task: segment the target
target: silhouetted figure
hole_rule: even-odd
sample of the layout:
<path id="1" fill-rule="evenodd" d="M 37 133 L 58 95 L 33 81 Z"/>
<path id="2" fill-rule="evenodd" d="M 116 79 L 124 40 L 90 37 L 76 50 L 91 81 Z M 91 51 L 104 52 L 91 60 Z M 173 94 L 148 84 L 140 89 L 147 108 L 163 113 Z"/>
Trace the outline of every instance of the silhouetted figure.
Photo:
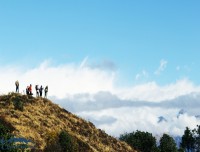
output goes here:
<path id="1" fill-rule="evenodd" d="M 19 83 L 18 79 L 15 83 L 16 87 L 16 93 L 19 93 Z"/>
<path id="2" fill-rule="evenodd" d="M 45 90 L 45 98 L 47 98 L 48 88 L 48 86 L 46 86 L 44 92 Z"/>
<path id="3" fill-rule="evenodd" d="M 41 84 L 40 90 L 39 88 L 40 97 L 42 97 L 43 88 Z"/>
<path id="4" fill-rule="evenodd" d="M 32 90 L 32 85 L 30 83 L 29 90 L 29 95 L 33 95 Z"/>
<path id="5" fill-rule="evenodd" d="M 36 93 L 36 97 L 39 97 L 39 86 L 37 84 L 35 87 Z"/>

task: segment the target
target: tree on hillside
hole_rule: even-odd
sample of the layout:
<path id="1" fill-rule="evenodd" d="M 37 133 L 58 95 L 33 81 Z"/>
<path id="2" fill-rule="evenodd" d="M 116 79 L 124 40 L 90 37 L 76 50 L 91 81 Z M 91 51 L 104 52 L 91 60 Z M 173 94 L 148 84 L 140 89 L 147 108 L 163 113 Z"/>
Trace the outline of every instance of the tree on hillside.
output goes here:
<path id="1" fill-rule="evenodd" d="M 65 131 L 61 131 L 61 133 L 59 135 L 59 142 L 63 150 L 63 151 L 68 152 L 78 152 L 78 144 L 76 140 L 69 134 Z"/>
<path id="2" fill-rule="evenodd" d="M 200 125 L 197 125 L 197 129 L 195 129 L 193 130 L 195 142 L 194 144 L 195 152 L 200 152 Z"/>
<path id="3" fill-rule="evenodd" d="M 137 131 L 132 133 L 120 135 L 120 138 L 119 139 L 126 142 L 132 147 L 133 147 L 138 150 L 144 152 L 153 152 L 158 151 L 158 148 L 156 146 L 156 141 L 155 137 L 153 137 L 151 133 L 139 131 L 137 129 Z"/>
<path id="4" fill-rule="evenodd" d="M 176 144 L 173 138 L 166 134 L 163 134 L 163 135 L 160 140 L 160 144 L 159 148 L 160 146 L 160 151 L 163 152 L 177 152 L 177 149 Z"/>
<path id="5" fill-rule="evenodd" d="M 195 151 L 194 150 L 194 146 L 195 140 L 191 131 L 187 126 L 185 132 L 184 130 L 184 135 L 182 137 L 181 147 L 187 152 Z"/>

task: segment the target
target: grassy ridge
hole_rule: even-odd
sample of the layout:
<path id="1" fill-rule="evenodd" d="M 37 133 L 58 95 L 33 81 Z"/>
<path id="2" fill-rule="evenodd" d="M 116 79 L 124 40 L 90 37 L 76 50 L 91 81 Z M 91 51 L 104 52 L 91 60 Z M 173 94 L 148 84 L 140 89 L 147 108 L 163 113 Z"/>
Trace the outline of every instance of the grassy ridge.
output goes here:
<path id="1" fill-rule="evenodd" d="M 22 137 L 32 141 L 34 147 L 36 151 L 43 151 L 50 144 L 57 142 L 59 133 L 64 130 L 77 141 L 79 147 L 78 151 L 91 152 L 95 151 L 104 152 L 134 152 L 134 150 L 124 142 L 121 142 L 114 138 L 108 135 L 103 131 L 97 128 L 90 122 L 84 120 L 53 103 L 50 100 L 42 98 L 36 98 L 29 96 L 13 93 L 8 94 L 0 96 L 0 119 L 9 124 L 13 127 L 13 134 L 17 137 Z"/>

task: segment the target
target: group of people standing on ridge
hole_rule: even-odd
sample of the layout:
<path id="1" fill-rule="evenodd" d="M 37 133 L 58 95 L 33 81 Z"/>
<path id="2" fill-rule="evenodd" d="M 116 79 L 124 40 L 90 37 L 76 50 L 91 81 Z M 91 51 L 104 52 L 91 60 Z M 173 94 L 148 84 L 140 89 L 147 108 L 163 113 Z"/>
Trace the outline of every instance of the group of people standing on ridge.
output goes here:
<path id="1" fill-rule="evenodd" d="M 39 97 L 39 96 L 42 97 L 43 89 L 44 89 L 45 97 L 46 99 L 48 91 L 48 86 L 45 87 L 45 90 L 42 86 L 42 84 L 39 88 L 39 85 L 36 85 L 35 88 L 36 92 L 36 96 Z"/>
<path id="2" fill-rule="evenodd" d="M 42 97 L 43 91 L 43 89 L 45 94 L 44 97 L 47 98 L 48 88 L 48 87 L 47 85 L 44 89 L 42 85 L 39 87 L 39 85 L 35 85 L 36 95 L 36 97 Z M 31 83 L 28 87 L 27 85 L 26 91 L 26 95 L 31 95 L 32 96 L 33 95 L 32 90 L 32 85 Z M 19 83 L 18 79 L 15 83 L 16 89 L 16 93 L 19 93 Z"/>

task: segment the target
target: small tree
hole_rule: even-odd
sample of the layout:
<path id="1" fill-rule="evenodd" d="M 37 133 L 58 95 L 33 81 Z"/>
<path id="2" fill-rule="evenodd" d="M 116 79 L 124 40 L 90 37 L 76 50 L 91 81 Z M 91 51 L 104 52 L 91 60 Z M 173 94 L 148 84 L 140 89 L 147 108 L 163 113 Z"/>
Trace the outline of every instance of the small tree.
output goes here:
<path id="1" fill-rule="evenodd" d="M 182 137 L 181 147 L 187 152 L 193 151 L 194 150 L 194 146 L 195 140 L 191 131 L 187 126 L 185 132 L 184 130 L 184 135 Z"/>
<path id="2" fill-rule="evenodd" d="M 160 140 L 160 147 L 159 145 L 161 152 L 177 152 L 177 149 L 176 144 L 173 138 L 166 134 L 163 134 L 163 135 Z"/>
<path id="3" fill-rule="evenodd" d="M 76 140 L 65 131 L 61 131 L 61 133 L 59 135 L 59 142 L 64 152 L 77 152 L 78 150 L 78 145 Z"/>
<path id="4" fill-rule="evenodd" d="M 194 146 L 196 152 L 200 152 L 200 125 L 197 125 L 197 129 L 195 129 L 193 130 L 194 136 L 195 141 Z"/>
<path id="5" fill-rule="evenodd" d="M 15 110 L 18 110 L 23 111 L 24 108 L 24 104 L 21 97 L 19 96 L 17 96 L 13 98 L 12 99 Z"/>
<path id="6" fill-rule="evenodd" d="M 134 132 L 129 134 L 125 134 L 120 136 L 120 140 L 127 142 L 131 147 L 133 147 L 138 150 L 144 152 L 149 152 L 158 151 L 158 150 L 156 146 L 156 141 L 155 137 L 153 137 L 151 133 L 146 132 L 142 132 L 137 130 L 134 134 Z"/>

